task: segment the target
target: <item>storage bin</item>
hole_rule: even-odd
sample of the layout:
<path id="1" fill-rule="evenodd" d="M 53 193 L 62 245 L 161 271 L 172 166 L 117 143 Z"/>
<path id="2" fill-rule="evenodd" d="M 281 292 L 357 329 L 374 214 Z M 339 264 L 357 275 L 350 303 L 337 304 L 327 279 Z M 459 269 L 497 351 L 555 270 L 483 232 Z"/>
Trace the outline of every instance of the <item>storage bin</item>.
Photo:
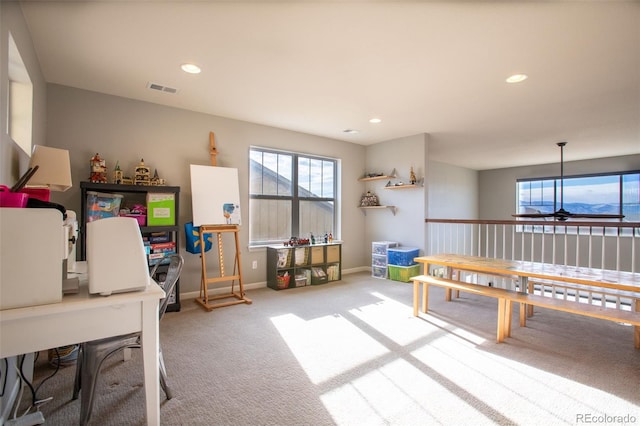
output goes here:
<path id="1" fill-rule="evenodd" d="M 24 188 L 18 192 L 24 193 L 28 195 L 30 199 L 37 199 L 42 201 L 49 202 L 50 200 L 50 188 Z"/>
<path id="2" fill-rule="evenodd" d="M 11 192 L 9 188 L 5 186 L 0 185 L 0 207 L 22 208 L 26 207 L 29 196 L 24 193 L 15 192 Z"/>
<path id="3" fill-rule="evenodd" d="M 387 277 L 387 268 L 385 267 L 379 267 L 373 266 L 372 269 L 372 277 L 384 279 L 388 278 Z"/>
<path id="4" fill-rule="evenodd" d="M 290 279 L 290 275 L 282 275 L 277 276 L 277 288 L 280 289 L 285 289 L 289 287 Z"/>
<path id="5" fill-rule="evenodd" d="M 419 248 L 409 247 L 397 247 L 393 248 L 388 248 L 388 265 L 407 266 L 415 265 L 414 258 L 419 256 Z"/>
<path id="6" fill-rule="evenodd" d="M 146 215 L 138 214 L 126 214 L 125 217 L 130 217 L 136 219 L 140 227 L 141 226 L 145 226 L 147 218 Z"/>
<path id="7" fill-rule="evenodd" d="M 311 252 L 311 262 L 312 264 L 316 264 L 325 263 L 324 254 L 324 248 L 323 246 L 319 246 L 317 247 L 312 247 L 310 248 Z"/>
<path id="8" fill-rule="evenodd" d="M 387 263 L 387 257 L 383 255 L 374 255 L 376 254 L 372 255 L 372 266 L 381 267 L 386 267 Z"/>
<path id="9" fill-rule="evenodd" d="M 389 275 L 390 279 L 392 280 L 404 282 L 409 282 L 411 277 L 415 276 L 420 275 L 420 265 L 418 264 L 408 266 L 388 265 Z"/>
<path id="10" fill-rule="evenodd" d="M 342 248 L 338 245 L 330 245 L 326 247 L 327 253 L 327 262 L 340 262 L 340 248 Z"/>
<path id="11" fill-rule="evenodd" d="M 329 281 L 334 281 L 339 280 L 341 279 L 340 272 L 340 265 L 338 264 L 334 264 L 330 265 L 327 265 L 327 271 L 326 269 L 328 280 Z"/>
<path id="12" fill-rule="evenodd" d="M 119 194 L 103 193 L 91 191 L 87 191 L 86 202 L 86 213 L 87 222 L 91 222 L 100 219 L 118 216 L 120 207 L 124 195 Z"/>
<path id="13" fill-rule="evenodd" d="M 295 278 L 295 287 L 299 287 L 306 286 L 307 284 L 307 277 L 304 275 L 296 275 Z"/>
<path id="14" fill-rule="evenodd" d="M 324 269 L 321 267 L 313 267 L 311 270 L 311 283 L 312 285 L 319 284 L 323 284 L 328 282 L 328 278 L 326 273 Z"/>
<path id="15" fill-rule="evenodd" d="M 372 242 L 372 254 L 383 255 L 387 256 L 387 252 L 388 248 L 393 247 L 395 247 L 399 244 L 396 242 L 384 241 L 381 241 L 377 242 Z"/>

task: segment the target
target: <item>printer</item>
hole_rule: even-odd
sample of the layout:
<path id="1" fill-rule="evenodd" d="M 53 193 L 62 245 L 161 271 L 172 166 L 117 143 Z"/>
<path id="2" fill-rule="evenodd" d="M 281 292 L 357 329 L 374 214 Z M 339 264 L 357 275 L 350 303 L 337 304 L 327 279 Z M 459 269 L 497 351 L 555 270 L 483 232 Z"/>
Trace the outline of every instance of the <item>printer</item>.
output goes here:
<path id="1" fill-rule="evenodd" d="M 63 291 L 63 263 L 70 252 L 62 214 L 58 209 L 0 208 L 0 310 L 56 303 L 61 302 Z"/>

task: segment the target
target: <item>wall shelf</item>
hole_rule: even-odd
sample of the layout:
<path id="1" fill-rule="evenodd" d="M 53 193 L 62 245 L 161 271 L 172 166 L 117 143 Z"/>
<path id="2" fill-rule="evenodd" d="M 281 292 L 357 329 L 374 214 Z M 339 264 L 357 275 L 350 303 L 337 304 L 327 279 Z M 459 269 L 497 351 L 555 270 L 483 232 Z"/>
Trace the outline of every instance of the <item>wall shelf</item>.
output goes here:
<path id="1" fill-rule="evenodd" d="M 416 188 L 420 186 L 416 184 L 404 184 L 402 185 L 393 185 L 385 186 L 384 189 L 396 190 L 397 189 L 407 189 Z"/>
<path id="2" fill-rule="evenodd" d="M 364 182 L 387 179 L 395 179 L 396 177 L 396 171 L 394 168 L 393 171 L 388 175 L 375 176 L 369 177 L 365 177 L 367 176 L 358 179 L 358 181 L 363 182 Z"/>
<path id="3" fill-rule="evenodd" d="M 382 209 L 390 209 L 395 217 L 396 210 L 396 206 L 359 206 L 365 216 L 366 216 L 366 210 L 373 209 L 379 210 Z"/>

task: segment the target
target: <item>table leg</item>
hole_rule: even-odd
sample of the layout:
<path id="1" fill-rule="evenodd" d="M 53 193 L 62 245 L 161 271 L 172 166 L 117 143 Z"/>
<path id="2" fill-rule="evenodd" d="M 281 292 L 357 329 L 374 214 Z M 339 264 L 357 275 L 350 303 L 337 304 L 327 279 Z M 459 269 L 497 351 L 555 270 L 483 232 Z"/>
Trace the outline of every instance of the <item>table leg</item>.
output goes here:
<path id="1" fill-rule="evenodd" d="M 505 333 L 505 328 L 506 320 L 505 322 L 506 314 L 506 298 L 498 298 L 498 310 L 497 333 L 497 342 L 499 343 L 504 341 Z"/>
<path id="2" fill-rule="evenodd" d="M 511 334 L 512 312 L 512 302 L 509 300 L 505 299 L 506 306 L 505 321 L 505 336 L 510 338 Z"/>
<path id="3" fill-rule="evenodd" d="M 444 274 L 447 279 L 453 279 L 453 270 L 452 268 L 447 266 L 446 268 L 445 266 L 445 272 Z M 452 291 L 450 288 L 446 288 L 445 291 L 445 300 L 447 301 L 451 301 L 452 297 Z"/>
<path id="4" fill-rule="evenodd" d="M 423 283 L 423 290 L 422 307 L 422 311 L 423 313 L 427 313 L 428 309 L 428 302 L 429 288 L 429 284 L 425 283 Z"/>
<path id="5" fill-rule="evenodd" d="M 519 291 L 524 293 L 533 294 L 534 291 L 532 283 L 529 283 L 528 277 L 524 276 L 520 276 L 519 279 Z M 526 309 L 527 315 L 529 317 L 533 316 L 533 306 L 531 305 L 526 305 Z M 522 319 L 521 321 L 521 326 L 522 324 Z"/>
<path id="6" fill-rule="evenodd" d="M 634 326 L 634 345 L 636 349 L 640 349 L 640 326 L 635 325 L 637 326 Z M 635 310 L 636 312 L 640 312 L 640 299 L 635 299 Z"/>
<path id="7" fill-rule="evenodd" d="M 420 282 L 414 279 L 413 284 L 413 315 L 417 317 L 419 313 L 418 311 L 419 307 L 419 290 Z"/>
<path id="8" fill-rule="evenodd" d="M 521 327 L 525 327 L 526 325 L 526 321 L 527 315 L 526 310 L 528 305 L 524 303 L 520 303 L 519 315 L 520 317 L 520 325 Z"/>
<path id="9" fill-rule="evenodd" d="M 142 302 L 142 345 L 144 376 L 144 382 L 146 409 L 147 425 L 160 425 L 160 400 L 159 377 L 159 335 L 158 300 L 148 300 Z"/>

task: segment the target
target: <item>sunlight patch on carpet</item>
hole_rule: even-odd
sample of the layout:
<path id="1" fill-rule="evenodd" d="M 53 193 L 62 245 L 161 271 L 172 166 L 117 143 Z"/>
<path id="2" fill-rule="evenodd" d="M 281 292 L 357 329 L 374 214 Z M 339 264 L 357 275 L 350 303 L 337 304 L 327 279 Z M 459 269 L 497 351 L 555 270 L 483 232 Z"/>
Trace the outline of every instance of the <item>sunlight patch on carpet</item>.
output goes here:
<path id="1" fill-rule="evenodd" d="M 401 359 L 389 363 L 324 394 L 321 398 L 323 403 L 338 425 L 377 425 L 452 424 L 453 419 L 460 424 L 494 424 L 473 407 L 464 403 L 459 397 L 406 361 Z"/>
<path id="2" fill-rule="evenodd" d="M 322 317 L 307 321 L 293 314 L 285 314 L 270 319 L 312 382 L 316 384 L 323 382 L 342 374 L 362 364 L 377 358 L 390 351 L 342 316 L 336 315 Z"/>
<path id="3" fill-rule="evenodd" d="M 477 345 L 482 344 L 487 340 L 474 333 L 451 324 L 436 317 L 424 314 L 425 318 L 417 318 L 413 316 L 412 307 L 377 292 L 370 293 L 381 300 L 381 302 L 350 310 L 352 314 L 356 316 L 396 343 L 402 345 L 406 345 L 428 336 L 433 340 L 447 336 L 445 332 L 452 333 Z"/>
<path id="4" fill-rule="evenodd" d="M 575 423 L 581 414 L 628 414 L 632 404 L 607 392 L 574 381 L 559 374 L 555 374 L 490 352 L 479 351 L 474 346 L 463 340 L 451 339 L 443 339 L 412 352 L 415 357 L 431 370 L 435 371 L 462 392 L 468 394 L 467 403 L 480 407 L 485 411 L 495 410 L 501 416 L 518 424 L 542 424 Z M 585 401 L 597 401 L 597 403 L 585 403 Z"/>

